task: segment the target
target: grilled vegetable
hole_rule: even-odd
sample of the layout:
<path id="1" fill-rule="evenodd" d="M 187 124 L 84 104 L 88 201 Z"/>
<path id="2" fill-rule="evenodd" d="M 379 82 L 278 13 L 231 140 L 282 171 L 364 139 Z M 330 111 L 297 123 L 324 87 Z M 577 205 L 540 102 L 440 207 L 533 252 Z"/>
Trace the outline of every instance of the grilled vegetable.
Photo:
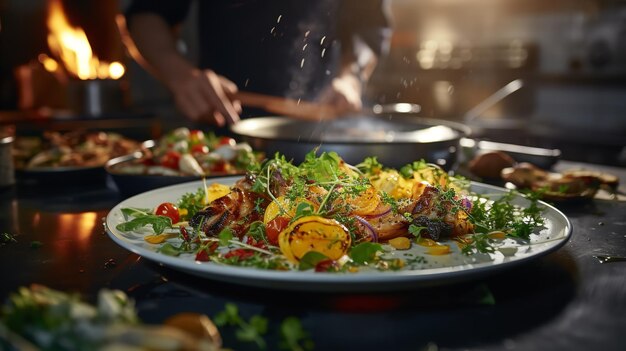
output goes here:
<path id="1" fill-rule="evenodd" d="M 311 251 L 315 251 L 324 255 L 333 260 L 337 260 L 345 255 L 351 244 L 351 238 L 347 229 L 341 224 L 338 221 L 317 216 L 305 216 L 293 222 L 284 230 L 280 233 L 278 241 L 281 251 L 287 258 L 293 262 L 297 262 L 307 253 Z"/>

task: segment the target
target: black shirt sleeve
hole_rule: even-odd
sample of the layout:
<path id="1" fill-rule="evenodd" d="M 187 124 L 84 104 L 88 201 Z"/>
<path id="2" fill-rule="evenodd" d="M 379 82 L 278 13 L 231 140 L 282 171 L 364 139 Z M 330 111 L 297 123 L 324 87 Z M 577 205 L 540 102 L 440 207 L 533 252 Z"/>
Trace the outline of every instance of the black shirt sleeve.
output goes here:
<path id="1" fill-rule="evenodd" d="M 174 26 L 178 25 L 184 21 L 189 11 L 191 0 L 134 0 L 127 9 L 125 15 L 128 22 L 132 21 L 133 15 L 144 13 L 152 13 L 161 16 L 169 25 Z"/>
<path id="2" fill-rule="evenodd" d="M 391 20 L 389 4 L 389 0 L 344 0 L 340 11 L 339 34 L 340 40 L 345 43 L 350 43 L 357 37 L 370 47 L 376 55 L 381 55 L 387 51 L 391 34 Z"/>

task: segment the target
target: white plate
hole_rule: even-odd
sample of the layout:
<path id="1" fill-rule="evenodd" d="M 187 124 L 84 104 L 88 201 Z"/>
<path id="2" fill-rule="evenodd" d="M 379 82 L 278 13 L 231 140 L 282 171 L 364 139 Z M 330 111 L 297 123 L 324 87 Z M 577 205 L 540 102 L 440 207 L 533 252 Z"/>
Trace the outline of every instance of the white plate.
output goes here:
<path id="1" fill-rule="evenodd" d="M 540 203 L 546 208 L 544 212 L 545 226 L 540 232 L 532 235 L 530 243 L 522 244 L 516 243 L 511 240 L 509 244 L 518 248 L 513 255 L 505 256 L 499 251 L 493 254 L 462 255 L 455 244 L 450 245 L 453 253 L 441 256 L 424 255 L 427 261 L 418 263 L 399 271 L 362 270 L 356 273 L 316 273 L 312 271 L 274 271 L 243 267 L 227 266 L 210 262 L 196 262 L 191 255 L 169 256 L 156 252 L 157 246 L 147 243 L 142 239 L 143 235 L 136 233 L 124 233 L 116 230 L 116 225 L 124 221 L 121 208 L 129 207 L 152 208 L 163 202 L 175 202 L 185 193 L 194 192 L 203 185 L 200 181 L 196 181 L 157 189 L 134 196 L 116 205 L 106 217 L 106 228 L 109 235 L 114 241 L 126 249 L 165 266 L 201 277 L 245 285 L 292 290 L 321 291 L 363 291 L 386 290 L 433 285 L 471 279 L 490 273 L 495 273 L 550 253 L 565 244 L 572 234 L 571 224 L 564 214 L 548 204 Z M 507 190 L 487 185 L 472 182 L 472 191 L 483 194 L 501 194 Z M 405 258 L 409 255 L 423 254 L 424 249 L 418 245 L 413 245 L 412 251 L 392 251 L 387 255 Z M 212 178 L 211 181 L 231 185 L 241 177 Z M 512 203 L 522 206 L 527 205 L 527 200 L 517 196 Z"/>

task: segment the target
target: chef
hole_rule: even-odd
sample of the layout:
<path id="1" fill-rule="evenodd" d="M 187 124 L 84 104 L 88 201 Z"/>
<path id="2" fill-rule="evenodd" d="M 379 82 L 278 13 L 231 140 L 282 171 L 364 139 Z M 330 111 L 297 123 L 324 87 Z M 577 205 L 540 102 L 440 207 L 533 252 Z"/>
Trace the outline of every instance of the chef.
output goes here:
<path id="1" fill-rule="evenodd" d="M 372 73 L 378 57 L 386 51 L 390 33 L 387 3 L 383 0 L 224 0 L 198 1 L 199 65 L 192 63 L 177 50 L 176 36 L 189 11 L 190 1 L 136 0 L 129 7 L 126 14 L 128 29 L 137 50 L 136 56 L 141 64 L 162 80 L 172 94 L 177 106 L 184 115 L 195 121 L 206 121 L 221 126 L 239 121 L 242 105 L 232 96 L 239 90 L 331 104 L 338 112 L 349 112 L 361 109 L 363 85 Z"/>

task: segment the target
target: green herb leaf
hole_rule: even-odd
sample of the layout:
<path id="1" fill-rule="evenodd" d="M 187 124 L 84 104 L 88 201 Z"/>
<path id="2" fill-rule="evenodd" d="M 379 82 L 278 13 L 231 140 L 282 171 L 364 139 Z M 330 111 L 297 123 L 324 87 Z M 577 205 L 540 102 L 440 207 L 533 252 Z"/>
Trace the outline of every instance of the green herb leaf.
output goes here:
<path id="1" fill-rule="evenodd" d="M 213 319 L 214 323 L 219 327 L 228 326 L 233 326 L 237 327 L 235 335 L 239 341 L 246 342 L 254 342 L 261 349 L 266 349 L 266 344 L 263 335 L 267 333 L 268 327 L 268 323 L 267 319 L 258 315 L 253 315 L 247 323 L 239 314 L 238 307 L 232 303 L 227 303 L 224 310 L 218 313 Z"/>
<path id="2" fill-rule="evenodd" d="M 306 216 L 309 216 L 314 214 L 314 209 L 312 205 L 309 203 L 303 202 L 298 204 L 296 210 L 294 218 L 293 217 L 292 222 L 299 218 Z"/>
<path id="3" fill-rule="evenodd" d="M 40 241 L 31 241 L 30 246 L 31 249 L 37 249 L 43 246 L 43 243 Z"/>
<path id="4" fill-rule="evenodd" d="M 218 326 L 238 325 L 243 322 L 239 315 L 238 306 L 232 303 L 226 303 L 223 311 L 219 312 L 213 319 L 214 323 Z"/>
<path id="5" fill-rule="evenodd" d="M 418 226 L 414 224 L 410 224 L 408 230 L 416 239 L 420 239 L 422 230 L 427 229 L 429 229 L 427 227 L 423 226 Z"/>
<path id="6" fill-rule="evenodd" d="M 367 242 L 363 242 L 351 248 L 349 255 L 354 262 L 358 264 L 365 264 L 373 261 L 376 256 L 376 252 L 383 251 L 383 246 L 377 243 Z"/>
<path id="7" fill-rule="evenodd" d="M 195 193 L 185 193 L 177 203 L 177 208 L 187 210 L 187 214 L 181 217 L 181 221 L 187 220 L 192 217 L 196 213 L 204 208 L 204 202 L 206 194 L 203 188 L 199 188 Z"/>
<path id="8" fill-rule="evenodd" d="M 305 270 L 314 269 L 318 263 L 322 261 L 329 260 L 329 258 L 323 254 L 319 252 L 315 251 L 309 251 L 301 258 L 299 264 L 298 269 L 302 271 Z"/>
<path id="9" fill-rule="evenodd" d="M 256 221 L 251 223 L 247 233 L 247 235 L 258 241 L 262 241 L 260 240 L 266 241 L 266 235 L 265 224 L 260 221 Z"/>
<path id="10" fill-rule="evenodd" d="M 233 239 L 233 230 L 227 227 L 222 230 L 218 235 L 220 246 L 227 246 L 229 245 L 229 241 Z"/>
<path id="11" fill-rule="evenodd" d="M 164 244 L 158 248 L 157 252 L 170 256 L 179 256 L 181 252 L 181 250 L 170 243 L 166 243 Z"/>
<path id="12" fill-rule="evenodd" d="M 115 229 L 126 232 L 135 230 L 146 226 L 151 225 L 155 234 L 161 234 L 166 229 L 171 227 L 172 225 L 171 219 L 169 217 L 153 215 L 143 215 L 143 216 L 134 218 L 131 220 L 117 225 Z"/>
<path id="13" fill-rule="evenodd" d="M 295 317 L 287 317 L 282 322 L 280 326 L 280 340 L 279 347 L 284 350 L 297 351 L 313 350 L 314 344 L 309 335 L 304 329 L 299 319 Z"/>
<path id="14" fill-rule="evenodd" d="M 150 209 L 140 208 L 122 208 L 121 211 L 124 216 L 126 220 L 128 220 L 133 217 L 137 217 L 148 216 L 153 214 L 151 210 Z"/>

